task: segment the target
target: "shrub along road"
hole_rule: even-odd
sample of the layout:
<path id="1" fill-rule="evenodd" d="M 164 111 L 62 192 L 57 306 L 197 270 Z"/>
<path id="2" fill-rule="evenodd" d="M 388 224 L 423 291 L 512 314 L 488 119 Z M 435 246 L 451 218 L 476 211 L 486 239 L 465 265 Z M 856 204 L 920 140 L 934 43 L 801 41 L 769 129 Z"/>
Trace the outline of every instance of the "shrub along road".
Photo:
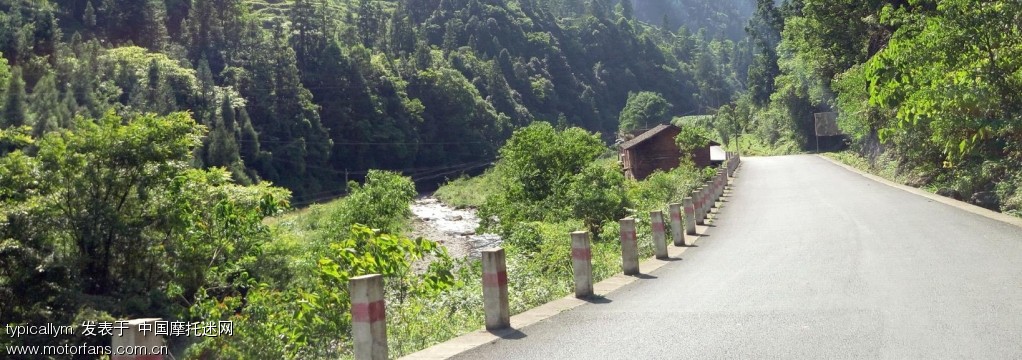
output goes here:
<path id="1" fill-rule="evenodd" d="M 604 301 L 579 307 L 522 330 L 520 334 L 461 354 L 463 359 L 636 359 L 727 358 L 1022 358 L 1022 261 L 1022 229 L 872 181 L 813 155 L 745 159 L 734 191 L 714 227 L 680 260 L 656 270 L 646 278 L 607 295 Z"/>

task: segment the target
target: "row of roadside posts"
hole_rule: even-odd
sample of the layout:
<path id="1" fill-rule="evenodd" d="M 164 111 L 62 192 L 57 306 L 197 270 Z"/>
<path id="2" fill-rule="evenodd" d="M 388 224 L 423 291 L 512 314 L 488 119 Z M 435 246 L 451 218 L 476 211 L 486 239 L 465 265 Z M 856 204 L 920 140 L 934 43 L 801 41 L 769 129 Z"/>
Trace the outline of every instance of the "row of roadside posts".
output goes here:
<path id="1" fill-rule="evenodd" d="M 355 360 L 377 360 L 388 359 L 388 348 L 386 334 L 386 311 L 384 297 L 384 283 L 382 275 L 373 274 L 350 278 L 349 291 L 351 301 L 352 333 Z M 669 216 L 671 235 L 674 246 L 682 247 L 692 245 L 686 241 L 687 237 L 697 235 L 696 225 L 705 225 L 712 208 L 719 208 L 719 203 L 741 161 L 740 155 L 728 153 L 728 158 L 709 181 L 694 191 L 679 204 L 669 204 Z M 505 251 L 501 248 L 482 250 L 484 312 L 486 329 L 492 331 L 510 328 L 510 313 Z M 586 298 L 594 295 L 591 243 L 588 232 L 581 231 L 570 233 L 575 297 Z M 622 258 L 622 270 L 625 275 L 640 275 L 638 246 L 635 218 L 626 218 L 619 221 Z M 139 319 L 128 322 L 132 325 L 125 336 L 114 336 L 113 345 L 156 345 L 164 343 L 162 338 L 150 332 L 139 332 L 137 322 L 154 322 L 160 319 Z M 668 252 L 663 211 L 651 211 L 650 217 L 656 259 L 668 259 Z M 151 356 L 114 356 L 119 360 L 155 359 Z"/>

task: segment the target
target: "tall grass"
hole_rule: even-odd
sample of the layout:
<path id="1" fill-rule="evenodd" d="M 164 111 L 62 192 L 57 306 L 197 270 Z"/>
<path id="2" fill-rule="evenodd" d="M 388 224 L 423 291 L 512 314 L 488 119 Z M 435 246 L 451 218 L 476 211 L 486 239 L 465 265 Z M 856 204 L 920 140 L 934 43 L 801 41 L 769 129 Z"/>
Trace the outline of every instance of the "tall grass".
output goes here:
<path id="1" fill-rule="evenodd" d="M 486 200 L 488 195 L 494 193 L 498 185 L 496 176 L 492 169 L 479 176 L 473 177 L 462 177 L 452 180 L 437 190 L 433 195 L 446 204 L 458 208 L 476 208 L 482 205 Z"/>

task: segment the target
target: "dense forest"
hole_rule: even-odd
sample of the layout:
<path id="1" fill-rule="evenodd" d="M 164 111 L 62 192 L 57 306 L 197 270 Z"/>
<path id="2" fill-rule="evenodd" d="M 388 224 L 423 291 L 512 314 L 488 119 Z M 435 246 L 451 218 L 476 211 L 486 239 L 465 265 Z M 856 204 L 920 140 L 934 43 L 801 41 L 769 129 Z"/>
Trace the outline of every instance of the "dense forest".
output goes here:
<path id="1" fill-rule="evenodd" d="M 417 180 L 441 181 L 444 176 L 493 163 L 497 148 L 516 129 L 539 119 L 599 131 L 613 141 L 619 114 L 631 92 L 654 91 L 672 104 L 671 115 L 705 114 L 727 102 L 746 86 L 743 71 L 752 58 L 748 45 L 735 38 L 745 24 L 742 6 L 729 7 L 701 1 L 671 1 L 665 29 L 635 19 L 660 9 L 608 1 L 495 1 L 473 0 L 376 1 L 309 0 L 257 2 L 247 1 L 122 1 L 96 0 L 88 1 L 4 1 L 0 47 L 4 59 L 5 126 L 29 125 L 36 138 L 51 130 L 69 127 L 74 116 L 98 117 L 111 110 L 119 114 L 147 113 L 164 114 L 185 110 L 210 131 L 194 158 L 197 168 L 226 167 L 241 184 L 266 180 L 289 189 L 300 204 L 342 195 L 348 180 L 361 180 L 370 168 L 403 171 Z M 682 26 L 687 18 L 677 14 L 700 18 L 717 26 L 709 30 Z"/>
<path id="2" fill-rule="evenodd" d="M 0 304 L 0 324 L 69 324 L 140 316 L 187 321 L 232 320 L 245 330 L 230 338 L 172 339 L 172 347 L 187 358 L 332 358 L 349 355 L 346 280 L 352 276 L 380 272 L 388 277 L 388 302 L 395 301 L 395 346 L 404 354 L 477 327 L 478 267 L 454 264 L 435 242 L 403 237 L 416 183 L 435 183 L 495 164 L 485 181 L 458 180 L 479 198 L 480 211 L 508 222 L 486 225 L 506 238 L 511 267 L 524 273 L 512 300 L 519 310 L 559 295 L 556 275 L 565 271 L 563 234 L 586 227 L 596 235 L 603 275 L 613 273 L 615 215 L 660 209 L 697 186 L 705 174 L 689 166 L 639 182 L 624 179 L 608 153 L 620 135 L 672 121 L 747 153 L 772 154 L 815 150 L 813 113 L 834 112 L 854 154 L 911 184 L 1016 215 L 1022 208 L 1022 26 L 1022 6 L 1017 1 L 911 0 L 660 1 L 569 0 L 0 0 Z M 90 338 L 0 338 L 0 344 L 81 344 Z M 344 195 L 343 201 L 281 216 L 283 212 Z M 412 264 L 425 256 L 434 259 L 429 268 L 412 271 Z"/>
<path id="3" fill-rule="evenodd" d="M 700 1 L 675 2 L 666 19 L 643 21 L 649 10 L 626 1 L 534 1 L 448 0 L 354 1 L 132 0 L 42 1 L 4 0 L 0 2 L 0 288 L 0 322 L 7 324 L 74 324 L 137 317 L 156 317 L 180 321 L 235 321 L 240 330 L 235 337 L 207 339 L 170 338 L 175 353 L 190 358 L 332 358 L 349 352 L 346 279 L 364 273 L 383 273 L 404 308 L 448 306 L 455 316 L 411 315 L 392 328 L 405 334 L 395 345 L 408 352 L 477 326 L 471 310 L 473 266 L 462 266 L 458 277 L 440 247 L 428 240 L 402 238 L 415 182 L 436 181 L 492 164 L 515 131 L 539 120 L 552 124 L 546 135 L 568 131 L 587 154 L 550 170 L 580 190 L 584 181 L 608 177 L 608 198 L 555 197 L 558 208 L 571 199 L 620 207 L 622 177 L 606 165 L 587 164 L 620 134 L 669 121 L 670 117 L 711 113 L 743 92 L 752 47 L 737 31 L 748 22 L 739 9 Z M 528 307 L 556 295 L 545 255 L 528 267 L 535 272 L 517 306 Z M 1 338 L 2 345 L 75 345 L 100 340 L 78 336 Z M 274 223 L 283 211 L 343 195 L 344 202 L 312 210 L 298 219 Z M 410 274 L 411 263 L 425 255 L 435 259 L 430 269 Z M 678 174 L 671 187 L 693 186 L 698 176 Z M 438 321 L 465 320 L 442 331 Z M 579 202 L 560 213 L 586 209 Z M 614 253 L 613 241 L 605 243 L 603 253 Z M 530 146 L 543 146 L 543 139 L 531 138 Z M 620 209 L 590 218 L 618 215 Z M 624 108 L 626 126 L 618 126 Z"/>

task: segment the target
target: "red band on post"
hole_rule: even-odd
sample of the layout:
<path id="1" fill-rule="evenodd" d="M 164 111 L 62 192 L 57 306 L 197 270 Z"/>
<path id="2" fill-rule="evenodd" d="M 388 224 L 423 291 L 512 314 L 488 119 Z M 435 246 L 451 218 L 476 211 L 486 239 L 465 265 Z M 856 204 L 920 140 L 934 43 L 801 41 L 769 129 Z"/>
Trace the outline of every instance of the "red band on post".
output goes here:
<path id="1" fill-rule="evenodd" d="M 483 273 L 483 285 L 488 287 L 501 286 L 507 286 L 507 275 L 506 271 L 502 271 L 495 273 Z"/>
<path id="2" fill-rule="evenodd" d="M 352 321 L 357 322 L 370 323 L 383 320 L 385 319 L 385 309 L 384 300 L 380 300 L 369 303 L 357 303 L 352 305 Z"/>
<path id="3" fill-rule="evenodd" d="M 663 232 L 665 231 L 665 227 L 663 223 L 661 222 L 653 222 L 652 224 L 653 230 L 659 232 Z"/>
<path id="4" fill-rule="evenodd" d="M 591 253 L 591 249 L 585 248 L 572 248 L 572 258 L 576 260 L 591 260 L 592 255 Z"/>

